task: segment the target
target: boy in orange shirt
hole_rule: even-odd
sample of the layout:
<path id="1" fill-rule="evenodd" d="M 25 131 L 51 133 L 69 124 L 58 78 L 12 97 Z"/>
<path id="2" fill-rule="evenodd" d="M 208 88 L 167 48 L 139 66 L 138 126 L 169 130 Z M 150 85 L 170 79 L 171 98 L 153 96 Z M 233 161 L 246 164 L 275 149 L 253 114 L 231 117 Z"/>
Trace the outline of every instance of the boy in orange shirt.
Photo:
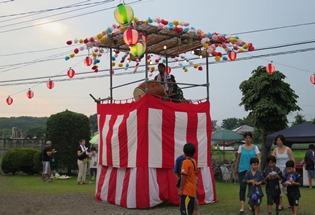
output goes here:
<path id="1" fill-rule="evenodd" d="M 185 155 L 185 159 L 182 164 L 181 173 L 181 181 L 179 189 L 180 201 L 180 211 L 181 215 L 192 215 L 194 210 L 194 206 L 197 188 L 197 176 L 198 172 L 197 168 L 196 161 L 192 158 L 195 152 L 195 148 L 193 144 L 189 143 L 188 143 L 184 145 L 184 149 L 183 150 Z"/>

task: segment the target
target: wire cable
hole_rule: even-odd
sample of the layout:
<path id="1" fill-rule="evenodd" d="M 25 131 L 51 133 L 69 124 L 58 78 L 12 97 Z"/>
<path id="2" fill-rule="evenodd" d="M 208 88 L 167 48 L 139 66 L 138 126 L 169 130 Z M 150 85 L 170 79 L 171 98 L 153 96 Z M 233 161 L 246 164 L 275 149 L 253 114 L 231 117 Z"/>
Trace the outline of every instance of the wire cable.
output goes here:
<path id="1" fill-rule="evenodd" d="M 83 16 L 90 15 L 101 12 L 109 10 L 116 8 L 116 6 L 111 6 L 113 7 L 109 7 L 96 10 L 87 12 L 80 14 L 72 16 L 70 16 L 62 18 L 49 21 L 39 23 L 25 26 L 16 28 L 14 28 L 6 30 L 0 31 L 0 34 L 9 32 L 16 31 L 20 30 L 34 27 L 43 25 L 60 21 L 62 21 L 79 17 Z M 134 4 L 138 2 L 143 1 L 144 0 L 137 0 L 133 1 L 126 4 Z"/>

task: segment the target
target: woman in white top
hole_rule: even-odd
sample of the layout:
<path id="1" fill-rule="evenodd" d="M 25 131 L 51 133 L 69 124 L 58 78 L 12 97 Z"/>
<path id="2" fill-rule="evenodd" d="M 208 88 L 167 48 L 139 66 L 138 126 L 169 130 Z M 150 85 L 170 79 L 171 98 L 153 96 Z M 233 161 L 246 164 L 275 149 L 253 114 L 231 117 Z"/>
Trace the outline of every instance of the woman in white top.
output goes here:
<path id="1" fill-rule="evenodd" d="M 283 135 L 279 135 L 275 137 L 274 143 L 276 146 L 272 153 L 272 155 L 276 157 L 276 165 L 281 171 L 283 175 L 284 175 L 286 167 L 286 162 L 290 160 L 293 160 L 295 163 L 295 159 L 292 151 L 291 148 L 287 147 L 285 144 L 285 138 Z M 282 198 L 280 195 L 280 204 L 278 209 L 281 210 L 283 209 L 282 202 Z M 285 189 L 280 183 L 281 189 L 281 194 L 282 194 L 287 191 Z"/>

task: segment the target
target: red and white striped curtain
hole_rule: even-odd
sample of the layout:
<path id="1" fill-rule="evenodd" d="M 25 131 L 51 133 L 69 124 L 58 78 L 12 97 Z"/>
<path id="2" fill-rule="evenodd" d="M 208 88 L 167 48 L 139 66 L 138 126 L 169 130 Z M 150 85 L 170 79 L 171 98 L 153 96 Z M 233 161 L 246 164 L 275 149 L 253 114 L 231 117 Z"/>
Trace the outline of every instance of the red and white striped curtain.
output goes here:
<path id="1" fill-rule="evenodd" d="M 179 203 L 176 188 L 176 178 L 173 172 L 173 169 L 176 158 L 183 153 L 182 151 L 184 144 L 188 142 L 194 144 L 196 148 L 195 158 L 200 169 L 198 188 L 198 197 L 201 204 L 213 202 L 216 200 L 214 180 L 211 159 L 211 150 L 210 146 L 211 136 L 210 102 L 204 102 L 196 104 L 180 103 L 175 103 L 158 99 L 149 95 L 145 95 L 140 101 L 124 104 L 98 104 L 97 108 L 98 112 L 98 120 L 100 137 L 99 150 L 99 167 L 96 194 L 97 199 L 107 201 L 114 204 L 129 208 L 145 208 L 152 207 L 164 201 L 168 201 L 175 204 Z"/>

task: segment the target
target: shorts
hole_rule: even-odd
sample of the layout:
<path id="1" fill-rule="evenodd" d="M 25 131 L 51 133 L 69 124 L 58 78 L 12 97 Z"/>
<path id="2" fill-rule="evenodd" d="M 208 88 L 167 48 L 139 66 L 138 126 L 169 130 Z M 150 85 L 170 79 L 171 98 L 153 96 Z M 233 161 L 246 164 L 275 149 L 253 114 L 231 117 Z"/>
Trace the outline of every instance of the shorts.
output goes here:
<path id="1" fill-rule="evenodd" d="M 181 196 L 180 197 L 180 214 L 183 215 L 192 215 L 194 210 L 195 202 L 195 198 L 193 197 L 188 196 L 184 195 L 183 195 Z"/>
<path id="2" fill-rule="evenodd" d="M 298 206 L 299 206 L 299 197 L 295 196 L 289 196 L 288 194 L 288 200 L 289 204 L 291 207 Z"/>
<path id="3" fill-rule="evenodd" d="M 267 205 L 272 205 L 274 204 L 279 205 L 280 203 L 280 193 L 279 195 L 275 194 L 272 195 L 272 194 L 267 193 Z"/>
<path id="4" fill-rule="evenodd" d="M 51 173 L 50 162 L 48 161 L 44 161 L 42 162 L 43 166 L 43 169 L 42 174 L 50 174 Z"/>
<path id="5" fill-rule="evenodd" d="M 315 179 L 315 170 L 307 170 L 308 174 L 308 177 L 314 179 Z"/>

